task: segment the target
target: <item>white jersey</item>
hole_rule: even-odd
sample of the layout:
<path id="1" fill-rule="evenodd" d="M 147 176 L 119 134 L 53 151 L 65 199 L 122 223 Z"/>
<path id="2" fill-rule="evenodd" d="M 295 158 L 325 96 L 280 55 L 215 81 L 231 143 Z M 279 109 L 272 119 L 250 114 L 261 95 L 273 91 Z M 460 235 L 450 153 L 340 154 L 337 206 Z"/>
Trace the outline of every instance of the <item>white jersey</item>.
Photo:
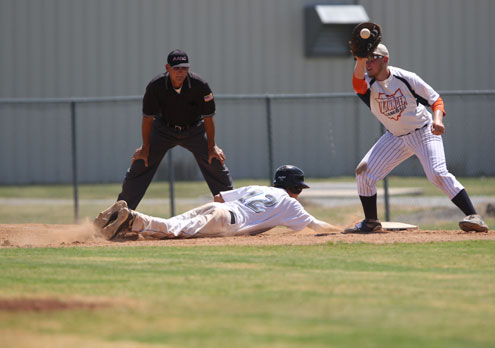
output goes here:
<path id="1" fill-rule="evenodd" d="M 263 232 L 277 226 L 285 226 L 295 230 L 301 230 L 316 219 L 309 214 L 297 200 L 289 196 L 285 189 L 265 186 L 252 185 L 220 193 L 225 202 L 226 207 L 234 213 L 236 218 L 236 229 L 238 233 L 254 233 Z"/>
<path id="2" fill-rule="evenodd" d="M 390 77 L 382 81 L 378 81 L 365 74 L 365 79 L 368 85 L 368 90 L 366 95 L 359 95 L 368 105 L 373 113 L 389 132 L 396 136 L 401 136 L 407 134 L 432 122 L 432 115 L 423 104 L 430 106 L 439 98 L 439 94 L 416 74 L 396 67 L 389 66 Z"/>
<path id="3" fill-rule="evenodd" d="M 276 226 L 285 226 L 295 230 L 300 230 L 316 220 L 313 216 L 308 213 L 296 199 L 290 197 L 284 189 L 272 187 L 254 185 L 233 190 L 220 192 L 225 203 L 211 202 L 168 219 L 150 216 L 136 212 L 132 226 L 132 231 L 142 233 L 146 235 L 151 235 L 155 238 L 178 238 L 246 235 L 264 232 Z"/>
<path id="4" fill-rule="evenodd" d="M 361 161 L 358 168 L 366 168 L 356 173 L 359 196 L 368 197 L 376 195 L 376 182 L 383 179 L 398 165 L 413 155 L 417 156 L 429 180 L 443 191 L 452 199 L 464 188 L 447 169 L 442 137 L 432 133 L 432 116 L 425 106 L 434 105 L 440 98 L 438 93 L 418 76 L 414 73 L 395 67 L 388 67 L 390 75 L 385 81 L 378 81 L 365 74 L 365 83 L 353 77 L 354 88 L 358 95 L 370 108 L 372 112 L 388 131 L 382 135 Z M 437 109 L 443 110 L 443 102 L 442 107 Z"/>

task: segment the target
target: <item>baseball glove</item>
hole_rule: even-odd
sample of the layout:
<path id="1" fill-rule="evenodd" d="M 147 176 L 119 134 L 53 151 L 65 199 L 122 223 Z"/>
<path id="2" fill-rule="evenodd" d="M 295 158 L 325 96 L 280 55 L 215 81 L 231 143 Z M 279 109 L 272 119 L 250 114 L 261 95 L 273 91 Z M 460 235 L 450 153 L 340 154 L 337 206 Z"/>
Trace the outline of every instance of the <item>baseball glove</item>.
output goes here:
<path id="1" fill-rule="evenodd" d="M 351 39 L 349 42 L 350 50 L 353 56 L 362 58 L 366 58 L 371 55 L 381 41 L 382 39 L 381 32 L 381 28 L 378 24 L 371 22 L 365 22 L 355 26 L 352 32 Z M 369 30 L 369 37 L 364 39 L 361 35 L 361 31 L 365 28 Z"/>

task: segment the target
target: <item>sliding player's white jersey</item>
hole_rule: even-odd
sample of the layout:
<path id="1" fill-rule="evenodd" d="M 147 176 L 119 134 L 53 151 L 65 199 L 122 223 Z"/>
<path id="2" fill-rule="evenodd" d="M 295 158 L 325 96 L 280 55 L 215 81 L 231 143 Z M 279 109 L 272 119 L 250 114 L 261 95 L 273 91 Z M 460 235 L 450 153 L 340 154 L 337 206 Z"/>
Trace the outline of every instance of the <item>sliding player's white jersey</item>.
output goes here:
<path id="1" fill-rule="evenodd" d="M 235 214 L 236 220 L 236 227 L 237 233 L 259 233 L 277 226 L 285 226 L 295 230 L 301 230 L 316 219 L 309 214 L 297 200 L 289 196 L 285 189 L 273 187 L 252 185 L 228 191 L 221 192 L 221 196 L 225 201 L 226 208 L 230 210 Z"/>

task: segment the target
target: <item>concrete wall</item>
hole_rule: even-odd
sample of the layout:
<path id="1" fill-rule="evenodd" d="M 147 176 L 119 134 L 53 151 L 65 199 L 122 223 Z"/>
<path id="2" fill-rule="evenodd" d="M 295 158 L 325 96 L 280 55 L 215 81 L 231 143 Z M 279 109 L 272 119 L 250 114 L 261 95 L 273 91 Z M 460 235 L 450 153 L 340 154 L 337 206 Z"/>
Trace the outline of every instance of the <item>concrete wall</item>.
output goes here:
<path id="1" fill-rule="evenodd" d="M 150 79 L 163 70 L 168 51 L 181 47 L 189 53 L 193 70 L 208 80 L 216 95 L 237 94 L 351 92 L 350 78 L 354 62 L 350 57 L 328 57 L 308 58 L 304 56 L 303 7 L 311 1 L 295 0 L 0 0 L 0 40 L 2 47 L 0 62 L 0 98 L 91 97 L 129 95 L 141 96 Z M 363 4 L 372 20 L 382 24 L 384 40 L 391 52 L 391 64 L 415 71 L 438 90 L 485 89 L 494 88 L 495 74 L 490 62 L 495 46 L 488 27 L 495 9 L 495 2 L 488 0 L 365 0 L 347 2 Z M 356 164 L 380 134 L 378 122 L 358 100 L 345 99 L 339 100 L 277 101 L 273 103 L 275 165 L 290 162 L 302 166 L 309 176 L 351 175 Z M 68 182 L 71 178 L 69 105 L 31 105 L 0 105 L 0 184 Z M 134 149 L 140 145 L 140 102 L 83 104 L 77 106 L 79 178 L 83 181 L 121 181 Z M 495 148 L 492 138 L 494 101 L 492 97 L 447 97 L 447 133 L 445 137 L 448 164 L 459 170 L 458 175 L 495 175 L 495 161 L 489 149 Z M 264 100 L 217 100 L 217 142 L 225 151 L 234 178 L 267 176 L 267 148 Z M 180 148 L 176 153 L 181 178 L 201 178 L 191 156 Z M 398 174 L 421 174 L 421 168 L 413 161 L 397 169 Z"/>

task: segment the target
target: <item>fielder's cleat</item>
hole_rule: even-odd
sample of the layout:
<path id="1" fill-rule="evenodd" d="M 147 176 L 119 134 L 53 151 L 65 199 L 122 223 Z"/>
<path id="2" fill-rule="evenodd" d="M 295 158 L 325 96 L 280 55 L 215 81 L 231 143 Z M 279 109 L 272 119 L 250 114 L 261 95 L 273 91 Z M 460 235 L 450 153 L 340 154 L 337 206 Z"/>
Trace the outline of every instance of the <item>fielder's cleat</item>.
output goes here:
<path id="1" fill-rule="evenodd" d="M 488 232 L 488 226 L 485 224 L 480 215 L 468 215 L 470 216 L 466 216 L 463 220 L 459 221 L 459 226 L 463 231 L 468 232 L 472 231 L 479 232 Z"/>
<path id="2" fill-rule="evenodd" d="M 94 221 L 94 225 L 97 230 L 102 231 L 102 229 L 112 221 L 116 219 L 117 217 L 118 211 L 122 209 L 123 208 L 127 208 L 127 204 L 126 201 L 120 200 L 111 205 L 110 207 L 100 213 Z"/>
<path id="3" fill-rule="evenodd" d="M 378 220 L 373 220 L 371 219 L 367 220 L 365 219 L 351 228 L 348 228 L 343 231 L 343 233 L 371 233 L 382 232 L 382 226 L 380 221 Z"/>

